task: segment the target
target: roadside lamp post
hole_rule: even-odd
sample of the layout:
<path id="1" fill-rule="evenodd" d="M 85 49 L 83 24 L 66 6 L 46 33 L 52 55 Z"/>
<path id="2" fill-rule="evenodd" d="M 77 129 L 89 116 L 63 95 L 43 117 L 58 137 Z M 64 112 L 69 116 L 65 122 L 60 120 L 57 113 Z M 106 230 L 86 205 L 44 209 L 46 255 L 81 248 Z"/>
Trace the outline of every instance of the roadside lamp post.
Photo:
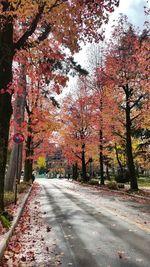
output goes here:
<path id="1" fill-rule="evenodd" d="M 24 139 L 24 135 L 23 134 L 18 132 L 19 133 L 15 133 L 13 137 L 13 141 L 17 144 L 17 153 L 16 158 L 17 156 L 16 164 L 16 168 L 15 183 L 15 198 L 14 202 L 16 206 L 17 200 L 17 187 L 19 172 L 19 167 L 18 169 L 19 165 L 18 167 L 19 161 L 19 150 L 20 146 L 19 146 L 22 142 L 23 144 Z"/>

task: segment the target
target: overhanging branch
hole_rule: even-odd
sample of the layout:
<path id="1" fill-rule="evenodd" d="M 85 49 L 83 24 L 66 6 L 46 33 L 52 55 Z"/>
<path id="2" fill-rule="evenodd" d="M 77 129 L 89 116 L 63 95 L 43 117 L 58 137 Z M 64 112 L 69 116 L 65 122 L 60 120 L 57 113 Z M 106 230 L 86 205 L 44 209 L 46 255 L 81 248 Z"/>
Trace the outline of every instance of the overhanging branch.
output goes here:
<path id="1" fill-rule="evenodd" d="M 146 95 L 147 94 L 143 94 L 139 96 L 137 100 L 134 101 L 136 102 L 132 103 L 134 104 L 130 106 L 130 110 L 136 106 L 137 106 L 141 99 L 145 97 Z"/>
<path id="2" fill-rule="evenodd" d="M 40 20 L 42 16 L 44 10 L 45 4 L 41 5 L 43 6 L 39 6 L 39 8 L 38 12 L 32 22 L 30 26 L 27 30 L 18 41 L 15 45 L 14 43 L 14 50 L 20 50 L 20 49 L 25 47 L 28 39 L 35 31 L 37 27 L 38 23 Z"/>

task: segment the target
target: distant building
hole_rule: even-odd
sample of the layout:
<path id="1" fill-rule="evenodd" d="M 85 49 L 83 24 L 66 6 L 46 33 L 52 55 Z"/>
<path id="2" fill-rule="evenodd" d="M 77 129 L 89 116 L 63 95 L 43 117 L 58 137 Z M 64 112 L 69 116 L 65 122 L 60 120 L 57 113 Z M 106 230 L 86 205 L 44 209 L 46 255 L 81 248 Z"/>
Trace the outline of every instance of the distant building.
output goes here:
<path id="1" fill-rule="evenodd" d="M 65 175 L 66 161 L 66 160 L 63 154 L 61 147 L 54 145 L 56 144 L 51 144 L 52 148 L 52 152 L 48 155 L 46 157 L 46 166 L 50 177 L 54 177 L 63 176 Z"/>

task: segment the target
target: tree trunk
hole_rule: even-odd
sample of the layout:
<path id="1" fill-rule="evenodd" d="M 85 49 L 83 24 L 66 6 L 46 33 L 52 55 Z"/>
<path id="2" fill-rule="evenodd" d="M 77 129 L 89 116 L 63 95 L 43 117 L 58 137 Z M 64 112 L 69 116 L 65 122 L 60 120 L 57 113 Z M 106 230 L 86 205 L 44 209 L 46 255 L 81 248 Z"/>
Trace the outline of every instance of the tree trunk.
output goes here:
<path id="1" fill-rule="evenodd" d="M 115 142 L 115 147 L 116 157 L 118 164 L 122 175 L 123 177 L 123 167 L 121 161 L 119 160 L 119 156 L 117 146 Z"/>
<path id="2" fill-rule="evenodd" d="M 102 94 L 103 88 L 101 88 L 101 92 L 100 105 L 100 110 L 101 114 L 100 117 L 101 115 L 100 120 L 100 124 L 99 139 L 99 155 L 100 171 L 100 184 L 103 185 L 104 185 L 104 164 L 103 160 L 104 162 L 103 155 L 103 114 L 102 116 L 103 108 L 103 99 Z"/>
<path id="3" fill-rule="evenodd" d="M 0 95 L 0 212 L 4 210 L 4 187 L 5 175 L 5 171 L 7 160 L 8 138 L 9 134 L 9 127 L 10 119 L 12 112 L 11 103 L 11 99 L 10 95 L 6 94 L 2 94 L 4 95 Z"/>
<path id="4" fill-rule="evenodd" d="M 17 180 L 18 178 L 18 183 L 20 183 L 22 169 L 23 161 L 23 144 L 21 144 L 23 143 L 19 144 L 19 150 L 18 165 L 18 175 Z"/>
<path id="5" fill-rule="evenodd" d="M 78 170 L 77 161 L 74 165 L 73 163 L 73 179 L 76 180 L 77 180 L 78 174 Z"/>
<path id="6" fill-rule="evenodd" d="M 10 119 L 12 114 L 11 95 L 12 94 L 9 90 L 9 85 L 11 84 L 12 80 L 12 75 L 13 45 L 13 28 L 12 24 L 11 19 L 3 16 L 2 20 L 3 22 L 3 27 L 1 27 L 0 32 L 0 212 L 4 210 L 4 186 L 5 174 L 5 170 L 7 159 L 8 138 L 9 136 L 9 127 Z"/>
<path id="7" fill-rule="evenodd" d="M 108 165 L 106 165 L 106 172 L 107 180 L 110 180 L 110 177 Z"/>
<path id="8" fill-rule="evenodd" d="M 84 182 L 87 182 L 88 178 L 87 180 L 86 168 L 85 155 L 85 150 L 84 152 L 85 146 L 85 144 L 83 144 L 82 147 L 82 178 Z"/>
<path id="9" fill-rule="evenodd" d="M 89 164 L 89 171 L 90 179 L 93 178 L 93 166 L 92 165 L 93 159 L 91 158 L 90 157 L 88 162 Z"/>
<path id="10" fill-rule="evenodd" d="M 6 174 L 5 181 L 5 191 L 9 191 L 13 192 L 14 191 L 14 187 L 16 172 L 17 158 L 18 148 L 18 144 L 14 144 L 13 147 L 10 158 L 9 166 Z"/>
<path id="11" fill-rule="evenodd" d="M 25 159 L 24 172 L 24 180 L 25 182 L 29 182 L 32 178 L 32 160 L 30 159 Z"/>
<path id="12" fill-rule="evenodd" d="M 27 137 L 26 146 L 26 155 L 24 169 L 24 181 L 30 181 L 32 178 L 32 168 L 33 162 L 32 158 L 33 154 L 32 143 L 32 137 L 31 135 Z"/>
<path id="13" fill-rule="evenodd" d="M 132 146 L 131 133 L 131 117 L 130 119 L 131 113 L 129 102 L 130 98 L 130 92 L 127 84 L 125 88 L 126 98 L 126 107 L 125 112 L 126 110 L 126 141 L 127 159 L 128 169 L 130 177 L 130 186 L 131 190 L 138 190 L 137 178 L 136 176 L 134 163 L 133 156 Z"/>
<path id="14" fill-rule="evenodd" d="M 104 185 L 104 175 L 103 160 L 103 133 L 101 129 L 100 132 L 100 147 L 99 145 L 100 152 L 99 156 L 100 168 L 100 175 L 101 185 Z"/>
<path id="15" fill-rule="evenodd" d="M 19 183 L 21 174 L 22 166 L 22 158 L 23 144 L 19 144 L 19 154 L 17 158 L 18 148 L 18 144 L 15 144 L 14 142 L 13 148 L 11 154 L 9 165 L 5 180 L 5 190 L 8 191 L 13 191 L 15 181 L 16 173 L 16 166 L 18 165 L 18 176 L 17 178 Z M 16 124 L 15 126 L 14 133 L 18 132 L 17 127 L 16 125 L 21 126 L 21 124 L 24 120 L 25 101 L 26 95 L 26 81 L 25 70 L 23 65 L 21 65 L 20 68 L 20 83 L 19 85 L 21 89 L 22 87 L 22 93 L 19 92 L 19 94 L 17 93 L 15 102 L 14 113 L 14 119 Z M 18 163 L 17 161 L 18 158 Z"/>

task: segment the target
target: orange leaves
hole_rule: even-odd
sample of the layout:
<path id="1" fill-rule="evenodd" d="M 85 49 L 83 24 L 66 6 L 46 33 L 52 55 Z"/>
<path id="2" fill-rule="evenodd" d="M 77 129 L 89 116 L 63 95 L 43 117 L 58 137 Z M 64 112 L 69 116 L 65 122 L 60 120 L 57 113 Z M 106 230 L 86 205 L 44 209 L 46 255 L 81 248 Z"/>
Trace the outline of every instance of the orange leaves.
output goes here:
<path id="1" fill-rule="evenodd" d="M 51 227 L 48 225 L 46 225 L 42 219 L 42 215 L 40 211 L 39 202 L 34 200 L 38 197 L 40 190 L 39 186 L 35 183 L 31 192 L 26 206 L 19 222 L 12 236 L 2 259 L 0 262 L 0 266 L 11 266 L 15 267 L 27 265 L 26 266 L 36 265 L 35 264 L 39 265 L 44 262 L 48 262 L 47 263 L 50 267 L 54 264 L 51 262 L 56 260 L 52 260 L 53 247 L 51 243 L 50 245 L 47 240 L 47 236 L 50 235 L 50 231 Z M 42 252 L 42 258 L 41 255 L 41 250 Z"/>
<path id="2" fill-rule="evenodd" d="M 72 99 L 68 98 L 65 99 L 65 103 L 63 109 L 63 113 L 60 115 L 63 116 L 62 127 L 61 132 L 60 130 L 61 136 L 61 144 L 63 144 L 63 150 L 65 155 L 69 162 L 69 163 L 77 161 L 79 161 L 79 165 L 81 160 L 82 146 L 84 143 L 86 153 L 90 148 L 90 144 L 92 139 L 91 130 L 91 116 L 92 112 L 90 108 L 89 99 L 85 92 L 83 88 L 79 87 L 80 92 L 79 95 L 77 99 Z"/>
<path id="3" fill-rule="evenodd" d="M 73 0 L 63 1 L 56 4 L 55 1 L 50 0 L 46 1 L 37 1 L 21 0 L 20 2 L 16 1 L 10 0 L 11 5 L 7 11 L 8 15 L 10 15 L 14 17 L 15 40 L 17 40 L 17 34 L 19 38 L 25 31 L 29 32 L 29 28 L 31 31 L 31 23 L 33 28 L 31 32 L 31 39 L 38 41 L 38 36 L 44 36 L 42 32 L 45 29 L 46 25 L 51 25 L 51 31 L 56 39 L 68 46 L 69 46 L 71 51 L 75 51 L 78 47 L 77 43 L 77 39 L 83 39 L 83 37 L 91 41 L 93 36 L 97 40 L 101 36 L 98 36 L 97 30 L 103 22 L 107 22 L 108 20 L 109 13 L 113 12 L 115 6 L 117 6 L 119 1 L 116 0 L 112 1 L 99 0 L 91 1 L 83 1 Z M 42 10 L 42 14 L 38 15 L 40 9 Z M 35 20 L 35 16 L 38 18 Z M 28 42 L 25 43 L 28 45 Z"/>

